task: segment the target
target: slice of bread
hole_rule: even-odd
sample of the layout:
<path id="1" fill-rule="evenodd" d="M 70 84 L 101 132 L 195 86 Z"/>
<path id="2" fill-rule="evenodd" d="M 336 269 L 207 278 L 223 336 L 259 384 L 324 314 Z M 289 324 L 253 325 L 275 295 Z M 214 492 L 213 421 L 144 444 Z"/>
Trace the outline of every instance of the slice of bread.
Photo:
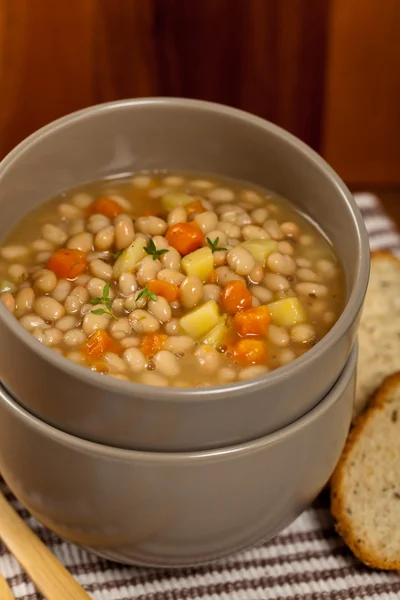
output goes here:
<path id="1" fill-rule="evenodd" d="M 400 370 L 400 260 L 388 252 L 377 252 L 372 254 L 370 279 L 358 333 L 359 341 L 359 353 L 357 377 L 357 389 L 354 416 L 358 416 L 364 409 L 373 393 L 386 377 L 392 373 Z"/>
<path id="2" fill-rule="evenodd" d="M 375 568 L 400 571 L 400 372 L 388 377 L 373 397 L 367 410 L 357 420 L 350 434 L 341 458 L 331 479 L 331 510 L 336 522 L 336 529 L 354 554 L 365 564 Z"/>

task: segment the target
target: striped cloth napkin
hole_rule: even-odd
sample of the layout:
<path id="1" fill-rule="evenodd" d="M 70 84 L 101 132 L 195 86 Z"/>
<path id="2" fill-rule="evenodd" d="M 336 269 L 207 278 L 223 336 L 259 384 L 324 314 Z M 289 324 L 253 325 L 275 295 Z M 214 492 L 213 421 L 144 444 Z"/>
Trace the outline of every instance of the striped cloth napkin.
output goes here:
<path id="1" fill-rule="evenodd" d="M 328 507 L 326 492 L 286 530 L 269 543 L 201 568 L 166 571 L 121 566 L 98 558 L 77 547 L 62 540 L 38 523 L 15 499 L 4 483 L 0 481 L 0 487 L 8 499 L 30 526 L 77 579 L 94 600 L 353 600 L 362 598 L 372 600 L 398 600 L 400 596 L 400 575 L 394 573 L 376 572 L 365 567 L 352 556 L 334 530 Z M 357 195 L 356 199 L 362 211 L 370 237 L 371 250 L 388 249 L 400 254 L 400 238 L 393 224 L 383 212 L 376 197 L 366 193 Z M 0 571 L 6 577 L 16 599 L 25 600 L 42 600 L 40 596 L 17 562 L 0 543 Z"/>

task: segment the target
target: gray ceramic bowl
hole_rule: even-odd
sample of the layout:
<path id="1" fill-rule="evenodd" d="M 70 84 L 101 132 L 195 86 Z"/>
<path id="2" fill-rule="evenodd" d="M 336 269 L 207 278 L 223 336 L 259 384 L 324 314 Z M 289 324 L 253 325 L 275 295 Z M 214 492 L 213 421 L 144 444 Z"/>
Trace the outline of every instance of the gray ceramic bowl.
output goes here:
<path id="1" fill-rule="evenodd" d="M 32 416 L 11 399 L 4 390 L 0 390 L 0 470 L 10 488 L 31 513 L 56 533 L 110 559 L 129 563 L 159 566 L 183 566 L 208 561 L 270 539 L 301 513 L 325 485 L 337 462 L 348 432 L 355 394 L 355 372 L 357 352 L 355 347 L 342 374 L 332 390 L 313 410 L 291 425 L 269 436 L 234 447 L 199 453 L 149 453 L 117 449 L 88 442 L 55 429 Z"/>
<path id="2" fill-rule="evenodd" d="M 312 349 L 291 364 L 261 378 L 220 387 L 188 390 L 149 387 L 102 377 L 72 363 L 40 344 L 18 324 L 0 303 L 0 381 L 26 408 L 54 426 L 84 438 L 120 447 L 156 451 L 193 451 L 230 445 L 257 438 L 294 421 L 313 407 L 333 385 L 343 368 L 353 344 L 367 284 L 369 265 L 368 240 L 362 219 L 352 197 L 342 182 L 321 158 L 297 139 L 275 126 L 251 115 L 226 107 L 202 102 L 177 99 L 150 99 L 125 101 L 90 108 L 52 123 L 23 142 L 0 165 L 0 239 L 26 212 L 61 190 L 92 180 L 134 170 L 160 168 L 210 172 L 246 180 L 271 189 L 285 196 L 317 222 L 333 242 L 344 265 L 348 290 L 347 304 L 342 315 L 331 331 Z"/>

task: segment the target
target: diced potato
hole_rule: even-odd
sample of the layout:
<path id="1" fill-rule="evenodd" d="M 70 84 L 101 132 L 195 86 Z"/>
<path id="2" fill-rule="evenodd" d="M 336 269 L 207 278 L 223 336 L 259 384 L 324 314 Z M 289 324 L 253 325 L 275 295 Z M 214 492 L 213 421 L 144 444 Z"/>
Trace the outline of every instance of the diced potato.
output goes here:
<path id="1" fill-rule="evenodd" d="M 306 321 L 306 313 L 298 298 L 294 297 L 288 297 L 269 304 L 267 306 L 271 315 L 271 321 L 274 325 L 287 327 L 291 327 L 299 323 L 302 323 Z"/>
<path id="2" fill-rule="evenodd" d="M 193 196 L 183 193 L 174 192 L 170 192 L 162 196 L 161 201 L 163 208 L 169 211 L 178 206 L 183 206 L 189 204 L 193 202 Z"/>
<path id="3" fill-rule="evenodd" d="M 274 240 L 258 239 L 251 239 L 242 243 L 241 246 L 247 249 L 251 254 L 255 260 L 265 266 L 268 256 L 272 253 L 277 251 L 278 247 L 278 243 Z"/>
<path id="4" fill-rule="evenodd" d="M 187 275 L 196 275 L 204 282 L 206 282 L 214 268 L 212 251 L 208 246 L 197 250 L 187 255 L 182 259 L 181 264 L 182 268 Z"/>
<path id="5" fill-rule="evenodd" d="M 146 254 L 144 248 L 146 245 L 146 243 L 142 237 L 138 237 L 132 244 L 125 249 L 117 259 L 113 267 L 113 277 L 117 278 L 123 273 L 128 272 L 132 272 L 138 263 L 143 259 Z"/>
<path id="6" fill-rule="evenodd" d="M 182 330 L 188 335 L 193 338 L 199 338 L 206 335 L 208 333 L 215 327 L 216 327 L 219 321 L 219 314 L 217 302 L 210 300 L 204 304 L 196 308 L 179 319 L 179 324 Z"/>
<path id="7" fill-rule="evenodd" d="M 217 347 L 223 345 L 229 333 L 230 328 L 228 319 L 224 316 L 219 318 L 219 322 L 204 339 L 202 343 Z"/>

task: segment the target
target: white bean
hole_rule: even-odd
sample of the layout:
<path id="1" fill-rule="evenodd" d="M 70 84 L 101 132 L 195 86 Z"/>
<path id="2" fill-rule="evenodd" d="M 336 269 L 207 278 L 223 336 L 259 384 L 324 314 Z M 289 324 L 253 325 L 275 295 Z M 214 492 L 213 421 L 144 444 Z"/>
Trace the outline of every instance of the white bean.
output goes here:
<path id="1" fill-rule="evenodd" d="M 167 300 L 163 296 L 158 296 L 156 300 L 149 300 L 147 307 L 149 312 L 155 317 L 162 323 L 168 322 L 171 318 L 171 308 Z"/>
<path id="2" fill-rule="evenodd" d="M 108 264 L 104 261 L 100 259 L 96 259 L 89 262 L 89 267 L 92 274 L 96 277 L 101 278 L 106 281 L 112 280 L 113 270 L 112 266 Z"/>
<path id="3" fill-rule="evenodd" d="M 243 369 L 239 372 L 239 380 L 243 381 L 246 380 L 261 376 L 262 375 L 266 374 L 268 372 L 268 368 L 266 366 L 258 365 L 254 365 Z"/>
<path id="4" fill-rule="evenodd" d="M 160 270 L 157 274 L 157 279 L 166 282 L 177 285 L 179 286 L 185 278 L 185 275 L 177 271 L 172 269 L 167 268 Z"/>
<path id="5" fill-rule="evenodd" d="M 267 266 L 275 273 L 279 273 L 283 275 L 290 275 L 294 273 L 296 269 L 296 265 L 294 261 L 291 257 L 287 255 L 283 255 L 278 252 L 273 252 L 268 256 L 267 261 Z"/>
<path id="6" fill-rule="evenodd" d="M 255 265 L 249 274 L 249 280 L 254 283 L 258 283 L 257 284 L 262 282 L 264 278 L 264 270 L 262 266 L 258 264 L 255 264 Z"/>
<path id="7" fill-rule="evenodd" d="M 285 365 L 293 361 L 296 357 L 296 355 L 293 350 L 292 350 L 288 348 L 281 351 L 278 358 L 281 365 Z"/>
<path id="8" fill-rule="evenodd" d="M 34 279 L 35 283 L 34 284 L 35 288 L 42 292 L 49 293 L 54 291 L 56 287 L 57 283 L 57 278 L 53 271 L 46 269 L 44 269 L 35 274 Z"/>
<path id="9" fill-rule="evenodd" d="M 278 242 L 278 250 L 281 254 L 285 254 L 291 256 L 295 255 L 294 254 L 294 249 L 292 245 L 289 241 L 283 240 L 285 241 L 282 241 Z"/>
<path id="10" fill-rule="evenodd" d="M 135 187 L 140 188 L 146 188 L 150 186 L 152 182 L 152 178 L 150 176 L 146 175 L 137 175 L 132 178 L 132 183 Z"/>
<path id="11" fill-rule="evenodd" d="M 74 194 L 74 195 L 71 200 L 72 204 L 77 207 L 81 209 L 85 209 L 88 208 L 93 201 L 93 197 L 90 194 L 82 192 L 81 192 Z"/>
<path id="12" fill-rule="evenodd" d="M 328 288 L 324 285 L 308 282 L 303 282 L 296 284 L 295 288 L 297 293 L 302 296 L 309 296 L 313 297 L 314 296 L 318 298 L 326 297 L 328 293 Z"/>
<path id="13" fill-rule="evenodd" d="M 290 337 L 285 327 L 278 327 L 274 325 L 270 324 L 268 328 L 268 338 L 271 343 L 277 346 L 283 347 L 288 345 L 290 341 Z"/>
<path id="14" fill-rule="evenodd" d="M 115 232 L 114 227 L 110 225 L 98 231 L 95 236 L 94 241 L 94 246 L 96 250 L 102 251 L 109 250 L 113 245 L 115 236 Z"/>
<path id="15" fill-rule="evenodd" d="M 273 300 L 273 295 L 271 291 L 262 286 L 258 285 L 253 285 L 249 287 L 249 290 L 253 296 L 254 297 L 259 300 L 260 304 L 267 304 Z"/>
<path id="16" fill-rule="evenodd" d="M 132 330 L 138 333 L 151 333 L 156 331 L 160 328 L 160 324 L 158 320 L 152 315 L 148 312 L 141 309 L 137 309 L 132 311 L 129 315 L 129 319 Z"/>
<path id="17" fill-rule="evenodd" d="M 218 370 L 220 363 L 220 355 L 212 346 L 208 345 L 201 345 L 195 350 L 194 354 L 197 360 L 204 371 L 208 374 L 214 373 Z"/>
<path id="18" fill-rule="evenodd" d="M 276 220 L 267 220 L 264 224 L 263 226 L 264 230 L 268 233 L 271 238 L 271 239 L 279 241 L 284 239 L 285 236 L 284 236 L 278 223 Z"/>
<path id="19" fill-rule="evenodd" d="M 139 268 L 136 275 L 137 280 L 140 286 L 144 286 L 150 281 L 157 278 L 157 275 L 162 269 L 160 261 L 154 260 L 152 256 L 146 256 L 139 264 Z"/>
<path id="20" fill-rule="evenodd" d="M 115 316 L 120 317 L 124 315 L 125 313 L 125 302 L 123 298 L 117 298 L 113 300 L 112 305 L 112 312 L 113 312 Z"/>
<path id="21" fill-rule="evenodd" d="M 241 228 L 238 226 L 232 223 L 228 222 L 221 222 L 223 221 L 219 222 L 218 223 L 217 229 L 224 232 L 229 238 L 240 238 L 241 232 Z"/>
<path id="22" fill-rule="evenodd" d="M 165 237 L 158 235 L 157 235 L 152 238 L 157 250 L 160 250 L 165 249 L 170 250 L 170 247 Z"/>
<path id="23" fill-rule="evenodd" d="M 189 309 L 194 307 L 202 300 L 203 294 L 203 284 L 201 280 L 198 276 L 194 275 L 190 275 L 184 279 L 179 289 L 179 297 L 182 304 L 185 308 Z"/>
<path id="24" fill-rule="evenodd" d="M 325 259 L 320 259 L 322 260 L 317 261 L 316 267 L 318 272 L 326 279 L 330 280 L 336 277 L 337 275 L 337 269 L 334 263 L 330 261 Z"/>
<path id="25" fill-rule="evenodd" d="M 221 250 L 222 251 L 217 251 L 213 253 L 213 258 L 214 266 L 216 267 L 223 266 L 226 262 L 227 255 L 227 251 Z"/>
<path id="26" fill-rule="evenodd" d="M 258 226 L 254 225 L 247 225 L 242 228 L 242 236 L 245 240 L 254 239 L 269 239 L 270 237 L 268 233 L 262 228 Z"/>
<path id="27" fill-rule="evenodd" d="M 213 300 L 217 302 L 220 296 L 221 290 L 220 286 L 219 286 L 215 284 L 207 284 L 203 286 L 203 301 L 205 302 L 209 300 Z"/>
<path id="28" fill-rule="evenodd" d="M 62 331 L 65 332 L 71 329 L 74 329 L 76 325 L 77 321 L 77 320 L 74 316 L 70 315 L 66 315 L 58 320 L 56 324 L 56 327 Z"/>
<path id="29" fill-rule="evenodd" d="M 104 358 L 108 366 L 110 371 L 114 373 L 120 373 L 126 371 L 127 367 L 126 362 L 120 357 L 116 353 L 108 352 L 104 354 Z"/>
<path id="30" fill-rule="evenodd" d="M 130 370 L 134 373 L 138 373 L 144 370 L 146 365 L 146 359 L 142 352 L 138 349 L 133 347 L 129 347 L 129 348 L 125 350 L 123 354 L 124 358 L 127 363 Z"/>
<path id="31" fill-rule="evenodd" d="M 129 217 L 125 217 L 127 218 L 116 220 L 115 227 L 115 242 L 117 250 L 120 250 L 129 246 L 133 242 L 135 233 L 133 223 Z"/>
<path id="32" fill-rule="evenodd" d="M 257 208 L 251 212 L 251 216 L 254 222 L 258 225 L 262 225 L 268 218 L 268 210 L 265 208 Z"/>
<path id="33" fill-rule="evenodd" d="M 15 296 L 15 309 L 18 316 L 31 311 L 33 307 L 35 299 L 35 295 L 33 289 L 30 287 L 26 287 L 20 289 Z"/>
<path id="34" fill-rule="evenodd" d="M 211 231 L 215 230 L 217 228 L 218 218 L 217 214 L 215 212 L 207 211 L 197 215 L 195 220 L 199 226 L 203 234 L 205 235 Z"/>
<path id="35" fill-rule="evenodd" d="M 73 236 L 79 233 L 81 233 L 85 231 L 85 220 L 83 219 L 76 219 L 69 224 L 69 226 L 68 230 L 69 236 Z"/>
<path id="36" fill-rule="evenodd" d="M 107 197 L 117 203 L 126 213 L 130 213 L 132 210 L 132 205 L 130 201 L 126 198 L 120 194 L 116 194 L 116 193 L 111 192 L 107 194 Z M 123 215 L 118 215 L 121 216 Z"/>
<path id="37" fill-rule="evenodd" d="M 62 332 L 58 329 L 53 327 L 51 328 L 44 329 L 43 334 L 43 343 L 47 346 L 52 346 L 58 344 L 62 341 L 63 337 L 63 336 Z"/>
<path id="38" fill-rule="evenodd" d="M 312 267 L 312 262 L 308 259 L 301 257 L 299 257 L 294 260 L 299 267 L 310 268 Z"/>
<path id="39" fill-rule="evenodd" d="M 270 290 L 274 292 L 279 291 L 284 291 L 289 290 L 290 284 L 286 277 L 275 273 L 267 273 L 264 278 L 264 285 Z"/>
<path id="40" fill-rule="evenodd" d="M 25 257 L 28 255 L 29 251 L 27 247 L 22 245 L 11 245 L 0 248 L 0 253 L 2 257 L 6 260 L 10 261 L 14 261 Z"/>
<path id="41" fill-rule="evenodd" d="M 138 347 L 140 343 L 140 341 L 139 337 L 133 336 L 128 336 L 120 341 L 121 346 L 124 348 Z"/>
<path id="42" fill-rule="evenodd" d="M 67 244 L 67 248 L 79 250 L 83 252 L 89 252 L 92 250 L 93 242 L 93 235 L 87 232 L 83 232 L 77 234 L 69 239 Z"/>
<path id="43" fill-rule="evenodd" d="M 124 381 L 130 381 L 129 377 L 123 374 L 119 373 L 108 373 L 107 376 L 112 377 L 112 378 Z"/>
<path id="44" fill-rule="evenodd" d="M 32 241 L 31 247 L 34 251 L 38 252 L 47 251 L 53 251 L 54 249 L 54 244 L 46 240 L 42 239 L 38 239 L 33 242 Z"/>
<path id="45" fill-rule="evenodd" d="M 215 271 L 217 282 L 220 286 L 224 286 L 228 283 L 233 280 L 238 280 L 244 282 L 244 278 L 237 274 L 232 271 L 232 270 L 225 266 L 220 266 Z"/>
<path id="46" fill-rule="evenodd" d="M 148 195 L 152 198 L 156 198 L 154 199 L 160 198 L 171 191 L 170 188 L 164 187 L 155 187 L 157 188 L 153 188 L 148 191 Z"/>
<path id="47" fill-rule="evenodd" d="M 235 381 L 237 374 L 236 370 L 232 367 L 224 367 L 220 368 L 217 375 L 218 375 L 218 379 L 219 383 L 224 384 L 230 383 Z"/>
<path id="48" fill-rule="evenodd" d="M 64 316 L 65 312 L 65 309 L 63 305 L 53 298 L 48 296 L 41 296 L 35 300 L 34 304 L 35 312 L 40 316 L 46 321 L 55 321 Z"/>
<path id="49" fill-rule="evenodd" d="M 157 371 L 166 376 L 167 377 L 174 377 L 178 375 L 180 371 L 180 367 L 179 362 L 176 356 L 170 352 L 166 350 L 161 350 L 155 355 L 153 360 Z"/>
<path id="50" fill-rule="evenodd" d="M 296 343 L 303 344 L 314 340 L 316 335 L 315 331 L 311 325 L 307 324 L 299 324 L 292 327 L 291 332 L 291 336 L 292 340 Z"/>
<path id="51" fill-rule="evenodd" d="M 173 186 L 171 187 L 182 186 L 185 182 L 185 181 L 182 177 L 176 176 L 168 176 L 163 179 L 162 183 L 167 186 Z"/>
<path id="52" fill-rule="evenodd" d="M 308 247 L 314 244 L 314 238 L 310 235 L 302 235 L 299 237 L 299 241 L 302 246 Z"/>
<path id="53" fill-rule="evenodd" d="M 152 236 L 157 235 L 163 235 L 167 228 L 167 223 L 162 219 L 158 217 L 154 216 L 144 216 L 137 219 L 136 218 L 135 225 L 138 231 Z"/>
<path id="54" fill-rule="evenodd" d="M 41 233 L 44 239 L 53 244 L 59 246 L 64 245 L 68 237 L 66 233 L 59 227 L 51 223 L 47 223 L 42 226 Z"/>
<path id="55" fill-rule="evenodd" d="M 255 261 L 252 255 L 248 250 L 244 248 L 239 246 L 231 249 L 227 255 L 227 261 L 232 270 L 239 275 L 248 275 L 252 270 L 255 266 Z"/>
<path id="56" fill-rule="evenodd" d="M 199 189 L 204 190 L 212 188 L 215 184 L 212 182 L 205 180 L 192 180 L 190 185 Z"/>
<path id="57" fill-rule="evenodd" d="M 297 277 L 302 281 L 306 281 L 314 283 L 320 281 L 321 279 L 315 272 L 308 268 L 299 268 L 296 273 Z"/>
<path id="58" fill-rule="evenodd" d="M 77 286 L 86 286 L 90 279 L 91 279 L 91 275 L 87 273 L 81 273 L 75 280 L 75 282 Z"/>
<path id="59" fill-rule="evenodd" d="M 101 214 L 95 214 L 90 216 L 87 223 L 87 230 L 93 234 L 97 233 L 101 230 L 109 226 L 111 221 L 105 216 Z"/>
<path id="60" fill-rule="evenodd" d="M 90 311 L 100 309 L 103 308 L 102 305 L 95 305 L 91 306 L 91 310 L 84 316 L 82 324 L 82 328 L 85 334 L 89 336 L 97 330 L 100 329 L 107 329 L 111 318 L 108 314 L 97 315 Z"/>
<path id="61" fill-rule="evenodd" d="M 35 314 L 28 314 L 26 315 L 25 315 L 19 319 L 19 323 L 28 331 L 32 331 L 37 327 L 41 327 L 46 326 L 44 319 L 43 319 L 39 316 Z"/>
<path id="62" fill-rule="evenodd" d="M 128 317 L 122 317 L 117 320 L 113 320 L 109 327 L 109 330 L 112 337 L 119 340 L 124 338 L 131 333 L 131 329 Z"/>
<path id="63" fill-rule="evenodd" d="M 167 252 L 160 256 L 160 261 L 162 265 L 163 269 L 171 269 L 175 271 L 179 271 L 181 262 L 181 257 L 178 251 L 174 247 L 169 247 Z"/>
<path id="64" fill-rule="evenodd" d="M 240 213 L 242 214 L 237 215 L 235 219 L 234 224 L 240 227 L 243 227 L 247 225 L 250 225 L 254 223 L 251 217 L 246 212 Z"/>
<path id="65" fill-rule="evenodd" d="M 56 285 L 51 294 L 54 299 L 60 302 L 63 303 L 71 291 L 72 287 L 72 283 L 64 279 L 59 279 L 61 280 L 58 280 Z"/>
<path id="66" fill-rule="evenodd" d="M 173 336 L 168 338 L 164 345 L 164 349 L 177 354 L 183 354 L 191 349 L 194 345 L 194 341 L 191 337 L 182 335 Z"/>
<path id="67" fill-rule="evenodd" d="M 285 222 L 280 225 L 281 232 L 285 235 L 289 237 L 292 237 L 296 238 L 298 237 L 300 233 L 300 229 L 298 225 L 292 222 Z"/>
<path id="68" fill-rule="evenodd" d="M 14 313 L 15 309 L 15 299 L 13 295 L 9 292 L 5 292 L 0 295 L 0 300 L 6 308 L 10 313 Z"/>
<path id="69" fill-rule="evenodd" d="M 81 365 L 85 363 L 85 359 L 81 352 L 79 351 L 70 351 L 66 356 L 67 359 L 77 364 L 81 364 Z"/>
<path id="70" fill-rule="evenodd" d="M 258 194 L 252 190 L 243 190 L 241 193 L 241 197 L 244 201 L 253 205 L 258 205 L 262 203 L 263 201 L 262 197 Z"/>
<path id="71" fill-rule="evenodd" d="M 185 208 L 182 206 L 178 206 L 174 208 L 173 208 L 169 214 L 168 215 L 167 222 L 169 227 L 178 223 L 185 223 L 187 220 L 187 214 Z"/>
<path id="72" fill-rule="evenodd" d="M 52 252 L 41 252 L 36 255 L 35 259 L 37 263 L 45 263 L 51 258 L 52 254 Z"/>
<path id="73" fill-rule="evenodd" d="M 91 298 L 101 297 L 103 293 L 104 288 L 106 284 L 105 280 L 95 277 L 91 278 L 87 284 L 86 288 Z M 111 288 L 109 291 L 109 296 L 111 299 L 115 296 Z"/>
<path id="74" fill-rule="evenodd" d="M 222 247 L 227 243 L 228 236 L 227 238 L 227 234 L 220 230 L 212 230 L 207 234 L 207 238 L 211 240 L 214 244 L 218 238 L 217 246 Z M 207 240 L 204 240 L 204 245 L 207 246 L 208 244 Z"/>
<path id="75" fill-rule="evenodd" d="M 64 218 L 69 220 L 78 219 L 83 216 L 82 210 L 79 208 L 71 204 L 65 203 L 63 203 L 58 206 L 58 212 L 60 216 Z"/>
<path id="76" fill-rule="evenodd" d="M 119 289 L 122 295 L 126 297 L 134 293 L 138 288 L 138 284 L 135 276 L 131 273 L 122 273 L 119 278 L 118 283 Z"/>
<path id="77" fill-rule="evenodd" d="M 229 189 L 225 188 L 215 188 L 208 193 L 208 197 L 212 202 L 221 203 L 231 202 L 235 200 L 235 195 L 233 191 Z"/>

